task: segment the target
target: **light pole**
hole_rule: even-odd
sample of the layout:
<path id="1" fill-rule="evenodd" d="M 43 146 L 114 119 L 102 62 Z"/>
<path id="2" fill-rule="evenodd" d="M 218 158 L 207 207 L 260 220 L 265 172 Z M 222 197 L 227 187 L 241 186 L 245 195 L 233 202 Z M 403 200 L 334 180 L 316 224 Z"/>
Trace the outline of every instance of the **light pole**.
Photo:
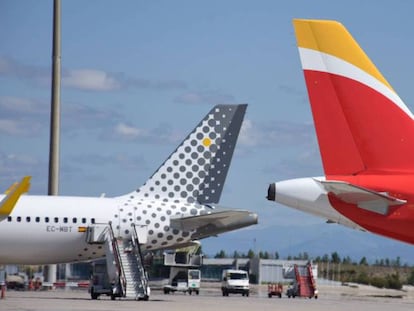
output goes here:
<path id="1" fill-rule="evenodd" d="M 60 0 L 54 0 L 53 19 L 53 40 L 52 63 L 52 78 L 51 101 L 50 130 L 49 168 L 48 189 L 48 195 L 58 195 L 59 181 L 60 135 L 60 92 L 61 70 L 61 40 L 60 36 L 61 32 L 61 24 L 60 19 L 61 15 Z M 47 265 L 47 281 L 53 284 L 56 280 L 56 275 L 57 265 Z"/>

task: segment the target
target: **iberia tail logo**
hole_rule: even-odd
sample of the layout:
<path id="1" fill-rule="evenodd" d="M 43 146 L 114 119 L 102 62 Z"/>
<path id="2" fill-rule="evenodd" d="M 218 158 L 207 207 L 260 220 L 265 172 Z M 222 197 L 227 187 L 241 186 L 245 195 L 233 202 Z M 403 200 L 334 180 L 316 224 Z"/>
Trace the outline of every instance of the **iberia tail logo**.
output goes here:
<path id="1" fill-rule="evenodd" d="M 294 19 L 294 24 L 298 47 L 303 68 L 324 167 L 325 175 L 341 175 L 356 174 L 368 171 L 414 171 L 414 117 L 408 108 L 344 26 L 336 21 Z"/>

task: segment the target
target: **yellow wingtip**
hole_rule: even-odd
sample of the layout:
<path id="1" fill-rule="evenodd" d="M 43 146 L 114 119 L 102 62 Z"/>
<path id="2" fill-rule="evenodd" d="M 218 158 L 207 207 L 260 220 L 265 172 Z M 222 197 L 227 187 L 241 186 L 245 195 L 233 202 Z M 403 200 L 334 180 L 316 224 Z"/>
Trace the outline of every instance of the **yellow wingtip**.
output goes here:
<path id="1" fill-rule="evenodd" d="M 19 184 L 18 182 L 14 182 L 8 189 L 6 189 L 4 193 L 7 195 L 8 194 L 13 191 L 15 187 Z"/>
<path id="2" fill-rule="evenodd" d="M 31 176 L 24 176 L 20 182 L 14 184 L 8 188 L 7 193 L 7 194 L 0 203 L 0 216 L 9 216 L 12 211 L 15 205 L 22 194 L 28 192 L 30 188 L 30 184 Z"/>

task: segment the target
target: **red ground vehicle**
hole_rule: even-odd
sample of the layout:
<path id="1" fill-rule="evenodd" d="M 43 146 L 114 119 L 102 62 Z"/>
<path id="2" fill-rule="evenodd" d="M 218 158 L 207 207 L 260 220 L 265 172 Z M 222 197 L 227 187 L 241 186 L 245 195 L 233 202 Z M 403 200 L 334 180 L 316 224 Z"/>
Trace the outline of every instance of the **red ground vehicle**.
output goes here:
<path id="1" fill-rule="evenodd" d="M 283 287 L 284 286 L 280 283 L 276 284 L 268 284 L 268 297 L 271 298 L 273 297 L 271 296 L 278 296 L 280 298 L 282 297 Z"/>

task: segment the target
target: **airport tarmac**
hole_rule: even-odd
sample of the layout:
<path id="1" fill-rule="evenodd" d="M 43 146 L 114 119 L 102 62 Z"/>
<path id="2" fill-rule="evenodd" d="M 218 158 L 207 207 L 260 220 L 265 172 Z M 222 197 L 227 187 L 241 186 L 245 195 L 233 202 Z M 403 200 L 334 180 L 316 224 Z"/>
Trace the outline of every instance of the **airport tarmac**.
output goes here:
<path id="1" fill-rule="evenodd" d="M 278 310 L 288 311 L 293 310 L 322 311 L 326 310 L 333 311 L 345 310 L 384 311 L 414 310 L 414 289 L 403 291 L 376 290 L 368 287 L 361 288 L 338 286 L 326 286 L 320 287 L 320 297 L 316 299 L 299 298 L 291 299 L 285 298 L 268 298 L 265 286 L 254 288 L 250 297 L 243 297 L 239 295 L 232 295 L 223 298 L 218 288 L 211 288 L 201 291 L 199 296 L 177 293 L 168 295 L 164 295 L 161 291 L 153 290 L 149 301 L 116 300 L 112 301 L 107 297 L 102 297 L 97 300 L 91 300 L 86 290 L 75 290 L 31 291 L 7 291 L 5 299 L 0 300 L 0 311 L 15 311 L 19 310 L 32 311 L 70 311 L 74 310 L 91 311 L 115 311 L 142 309 L 148 311 L 158 310 L 179 311 L 191 310 L 200 311 L 223 310 L 227 311 Z"/>

